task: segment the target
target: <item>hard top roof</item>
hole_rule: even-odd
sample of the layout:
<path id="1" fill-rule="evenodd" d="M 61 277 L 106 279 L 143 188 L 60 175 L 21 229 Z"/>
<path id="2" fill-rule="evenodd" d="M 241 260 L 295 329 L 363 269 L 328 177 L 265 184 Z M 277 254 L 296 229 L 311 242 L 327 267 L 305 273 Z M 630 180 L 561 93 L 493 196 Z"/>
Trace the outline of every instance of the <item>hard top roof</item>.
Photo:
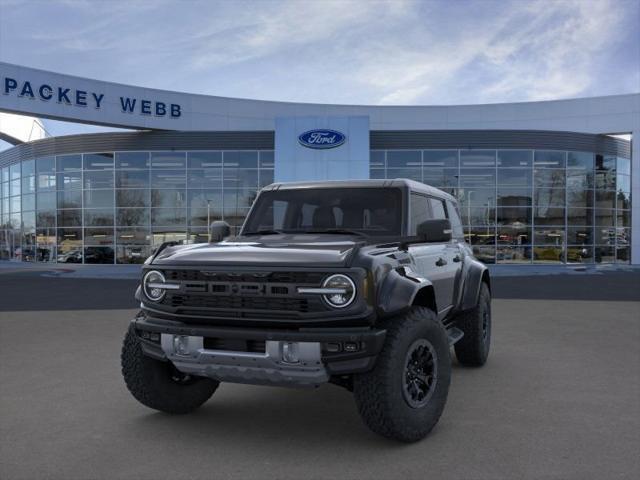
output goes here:
<path id="1" fill-rule="evenodd" d="M 402 178 L 394 179 L 379 179 L 357 180 L 341 180 L 319 181 L 288 182 L 271 184 L 263 188 L 262 191 L 292 190 L 303 189 L 328 188 L 370 188 L 374 187 L 381 188 L 407 188 L 414 191 L 438 197 L 457 202 L 455 198 L 447 193 L 434 187 L 413 180 Z"/>

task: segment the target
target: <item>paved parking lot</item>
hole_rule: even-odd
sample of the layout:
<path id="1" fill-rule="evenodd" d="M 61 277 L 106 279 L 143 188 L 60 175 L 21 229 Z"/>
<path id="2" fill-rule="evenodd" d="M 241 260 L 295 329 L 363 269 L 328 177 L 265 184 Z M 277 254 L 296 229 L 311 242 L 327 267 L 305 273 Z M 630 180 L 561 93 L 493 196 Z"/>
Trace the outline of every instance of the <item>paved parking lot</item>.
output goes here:
<path id="1" fill-rule="evenodd" d="M 136 304 L 130 299 L 134 281 L 71 279 L 41 277 L 38 273 L 0 273 L 0 479 L 81 479 L 318 478 L 451 478 L 476 479 L 552 478 L 567 479 L 640 478 L 640 275 L 634 272 L 575 276 L 497 278 L 494 287 L 494 340 L 490 360 L 482 370 L 455 366 L 448 404 L 439 425 L 425 441 L 411 445 L 396 444 L 373 435 L 362 425 L 350 393 L 330 384 L 314 391 L 232 385 L 224 385 L 204 407 L 193 415 L 174 417 L 154 412 L 138 404 L 127 392 L 119 372 L 120 342 Z"/>

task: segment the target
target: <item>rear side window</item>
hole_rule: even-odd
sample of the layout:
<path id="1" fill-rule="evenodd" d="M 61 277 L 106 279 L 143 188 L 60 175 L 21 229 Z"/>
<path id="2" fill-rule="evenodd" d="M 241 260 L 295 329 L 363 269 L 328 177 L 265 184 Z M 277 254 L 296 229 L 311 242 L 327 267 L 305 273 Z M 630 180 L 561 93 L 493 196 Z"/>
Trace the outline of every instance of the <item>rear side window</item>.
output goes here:
<path id="1" fill-rule="evenodd" d="M 447 217 L 445 208 L 444 203 L 442 200 L 434 198 L 428 198 L 431 205 L 432 215 L 432 219 L 447 219 Z"/>
<path id="2" fill-rule="evenodd" d="M 452 228 L 453 238 L 463 238 L 463 231 L 459 214 L 457 208 L 453 202 L 447 200 L 447 208 Z"/>
<path id="3" fill-rule="evenodd" d="M 428 198 L 422 195 L 411 193 L 410 218 L 410 230 L 409 235 L 417 235 L 417 226 L 421 223 L 427 220 L 430 216 Z"/>

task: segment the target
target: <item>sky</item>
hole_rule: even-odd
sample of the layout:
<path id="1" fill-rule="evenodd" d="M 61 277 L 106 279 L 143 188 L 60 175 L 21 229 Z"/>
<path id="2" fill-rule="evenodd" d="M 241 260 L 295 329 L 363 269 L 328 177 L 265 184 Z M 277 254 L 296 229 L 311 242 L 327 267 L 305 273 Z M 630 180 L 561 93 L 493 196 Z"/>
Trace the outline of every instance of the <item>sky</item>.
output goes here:
<path id="1" fill-rule="evenodd" d="M 108 0 L 102 1 L 0 0 L 0 61 L 69 74 L 148 87 L 212 95 L 298 102 L 386 105 L 443 105 L 533 101 L 640 92 L 640 0 L 559 0 L 555 1 L 459 0 L 455 1 L 365 0 L 228 1 Z M 107 130 L 103 128 L 46 121 L 47 130 L 53 135 Z"/>

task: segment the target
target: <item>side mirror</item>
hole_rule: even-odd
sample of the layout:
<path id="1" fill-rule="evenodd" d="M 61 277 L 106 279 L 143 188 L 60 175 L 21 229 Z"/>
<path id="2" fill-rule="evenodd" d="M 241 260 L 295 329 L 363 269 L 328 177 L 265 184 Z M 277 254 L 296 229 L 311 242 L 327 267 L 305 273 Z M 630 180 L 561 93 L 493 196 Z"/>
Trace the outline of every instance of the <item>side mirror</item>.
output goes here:
<path id="1" fill-rule="evenodd" d="M 228 223 L 224 221 L 215 221 L 211 223 L 209 228 L 210 242 L 215 243 L 219 242 L 230 236 L 230 227 Z"/>
<path id="2" fill-rule="evenodd" d="M 451 222 L 447 219 L 431 219 L 433 220 L 428 220 L 421 223 L 417 226 L 417 236 L 426 242 L 441 243 L 451 241 L 452 235 Z"/>

